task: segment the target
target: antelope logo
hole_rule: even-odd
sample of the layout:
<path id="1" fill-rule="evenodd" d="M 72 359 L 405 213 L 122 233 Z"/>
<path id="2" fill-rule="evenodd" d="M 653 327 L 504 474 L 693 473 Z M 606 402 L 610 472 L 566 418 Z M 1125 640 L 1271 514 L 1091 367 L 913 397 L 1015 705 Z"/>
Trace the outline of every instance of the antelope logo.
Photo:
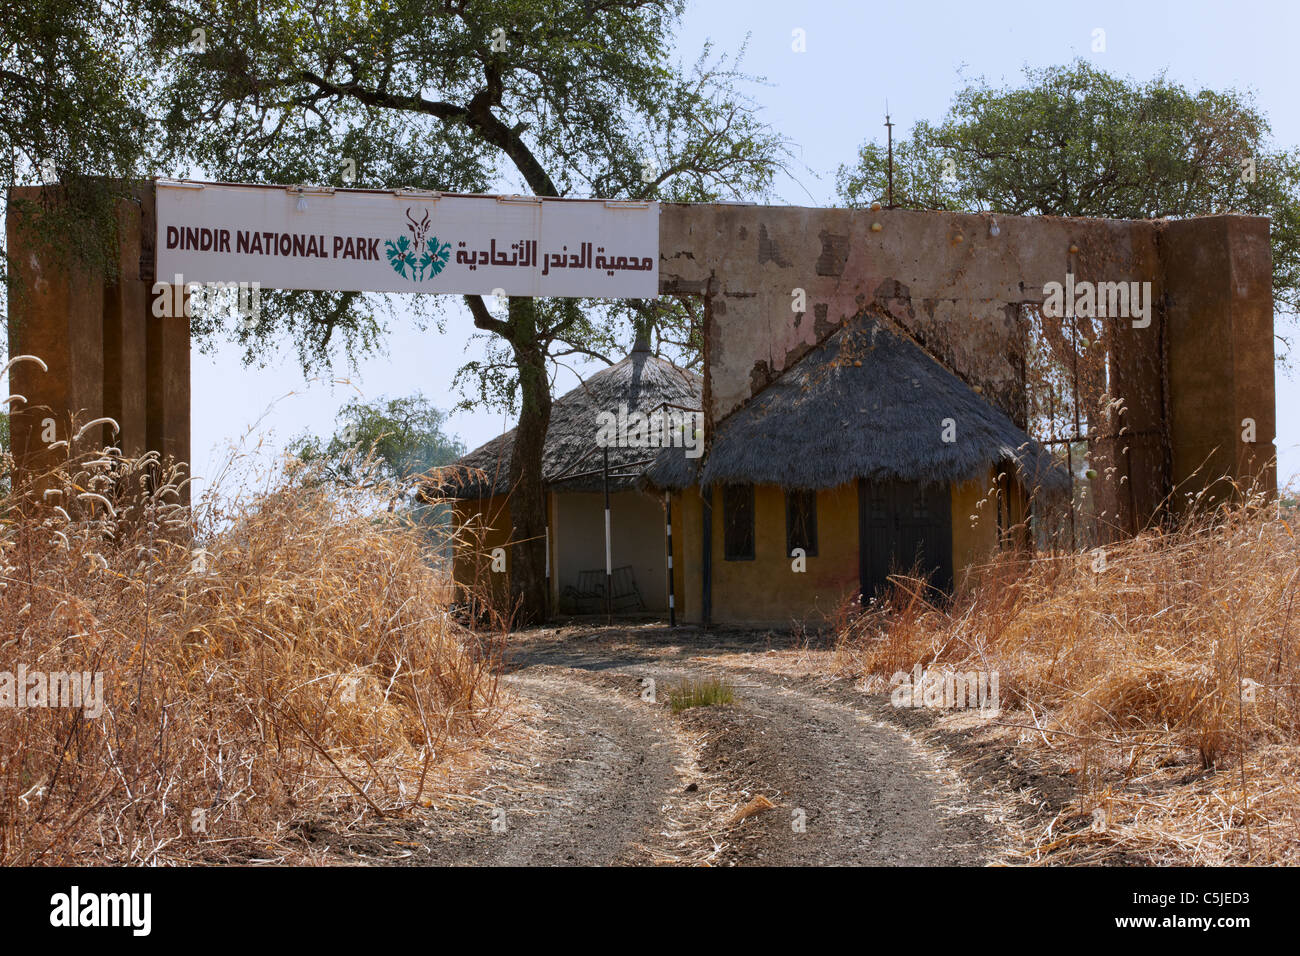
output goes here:
<path id="1" fill-rule="evenodd" d="M 409 206 L 406 212 L 406 217 L 408 221 L 408 228 L 412 233 L 414 237 L 414 248 L 417 253 L 423 244 L 427 235 L 430 222 L 430 217 L 427 210 L 418 224 L 412 216 Z"/>
<path id="2" fill-rule="evenodd" d="M 411 234 L 410 238 L 404 235 L 395 240 L 385 241 L 385 248 L 388 259 L 394 270 L 403 277 L 419 282 L 439 274 L 449 261 L 451 246 L 449 242 L 440 245 L 437 237 L 428 235 L 432 223 L 427 209 L 420 220 L 415 220 L 409 206 L 406 211 L 407 229 Z"/>

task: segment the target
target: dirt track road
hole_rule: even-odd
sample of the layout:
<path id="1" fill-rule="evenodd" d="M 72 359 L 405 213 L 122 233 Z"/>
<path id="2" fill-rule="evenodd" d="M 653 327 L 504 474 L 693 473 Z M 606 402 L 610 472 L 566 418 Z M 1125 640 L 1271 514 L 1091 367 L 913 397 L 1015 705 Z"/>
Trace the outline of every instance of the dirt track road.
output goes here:
<path id="1" fill-rule="evenodd" d="M 713 865 L 982 865 L 994 857 L 1001 835 L 927 747 L 881 717 L 888 702 L 846 686 L 791 677 L 761 666 L 772 637 L 647 628 L 531 632 L 512 644 L 505 683 L 527 708 L 534 742 L 525 759 L 500 759 L 473 807 L 433 814 L 418 836 L 423 849 L 412 862 L 459 865 L 507 865 L 705 863 Z M 736 690 L 733 706 L 695 708 L 674 716 L 665 702 L 672 684 L 722 675 Z M 761 795 L 774 807 L 741 820 L 736 811 Z M 646 678 L 655 681 L 655 701 L 648 700 Z"/>

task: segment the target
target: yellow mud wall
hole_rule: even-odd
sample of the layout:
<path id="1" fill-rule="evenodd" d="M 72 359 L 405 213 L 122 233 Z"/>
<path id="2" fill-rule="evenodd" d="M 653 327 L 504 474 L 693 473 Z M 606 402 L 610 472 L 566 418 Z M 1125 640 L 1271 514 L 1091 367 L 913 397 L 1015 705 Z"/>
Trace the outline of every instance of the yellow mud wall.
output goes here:
<path id="1" fill-rule="evenodd" d="M 701 623 L 703 610 L 702 597 L 702 536 L 704 503 L 697 488 L 693 487 L 673 496 L 673 553 L 675 601 L 678 620 L 685 623 Z"/>
<path id="2" fill-rule="evenodd" d="M 787 625 L 794 619 L 812 624 L 833 619 L 842 604 L 859 590 L 857 487 L 852 483 L 816 493 L 818 555 L 806 557 L 806 570 L 794 571 L 794 561 L 786 551 L 785 491 L 774 485 L 755 486 L 755 557 L 751 560 L 725 560 L 723 518 L 720 492 L 716 494 L 713 512 L 713 622 L 749 622 Z"/>
<path id="3" fill-rule="evenodd" d="M 502 612 L 506 609 L 509 595 L 509 573 L 511 558 L 510 536 L 511 524 L 508 500 L 505 495 L 497 495 L 490 498 L 458 500 L 454 506 L 457 536 L 454 547 L 453 574 L 458 600 L 466 601 L 472 598 L 489 602 Z M 505 572 L 492 571 L 492 551 L 498 547 L 504 548 Z"/>
<path id="4" fill-rule="evenodd" d="M 807 559 L 807 571 L 798 574 L 792 570 L 792 560 L 785 553 L 785 506 L 783 490 L 773 486 L 755 487 L 755 559 L 744 561 L 725 561 L 720 493 L 712 515 L 712 622 L 787 624 L 796 619 L 814 623 L 829 615 L 858 591 L 858 503 L 855 483 L 817 493 L 818 555 Z M 984 478 L 951 487 L 954 583 L 959 592 L 969 585 L 972 567 L 988 561 L 999 548 L 996 499 L 988 496 L 995 477 L 992 468 Z M 701 623 L 703 611 L 702 553 L 704 503 L 697 487 L 673 495 L 674 588 L 679 622 Z M 1014 484 L 1010 504 L 1013 523 L 1023 521 L 1028 507 L 1022 491 Z"/>
<path id="5" fill-rule="evenodd" d="M 953 564 L 955 589 L 959 594 L 974 583 L 973 569 L 991 558 L 999 547 L 997 497 L 991 493 L 994 487 L 994 475 L 992 469 L 981 479 L 951 486 Z"/>

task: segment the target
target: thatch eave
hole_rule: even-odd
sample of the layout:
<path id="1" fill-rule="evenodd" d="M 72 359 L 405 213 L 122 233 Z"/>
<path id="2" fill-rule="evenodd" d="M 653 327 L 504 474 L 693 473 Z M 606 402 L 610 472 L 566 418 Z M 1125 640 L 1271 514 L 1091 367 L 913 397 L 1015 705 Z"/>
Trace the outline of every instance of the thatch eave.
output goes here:
<path id="1" fill-rule="evenodd" d="M 603 490 L 604 450 L 597 443 L 599 413 L 617 413 L 620 405 L 645 414 L 667 407 L 681 411 L 700 409 L 702 388 L 701 377 L 639 348 L 618 363 L 596 373 L 553 402 L 543 457 L 543 481 L 550 490 L 566 492 L 592 492 Z M 440 497 L 481 498 L 510 492 L 509 468 L 517 429 L 513 429 L 473 450 L 431 479 L 427 491 Z M 657 448 L 608 447 L 611 492 L 637 488 L 641 474 L 658 452 Z"/>
<path id="2" fill-rule="evenodd" d="M 1002 413 L 916 345 L 881 320 L 864 316 L 832 334 L 760 393 L 717 425 L 707 460 L 688 461 L 680 449 L 665 449 L 647 470 L 641 486 L 649 490 L 677 490 L 731 483 L 767 484 L 813 490 L 834 488 L 855 480 L 957 483 L 983 479 L 991 466 L 1010 464 L 1025 489 L 1057 491 L 1069 486 L 1069 475 L 1052 464 L 1050 454 Z M 941 440 L 947 419 L 952 419 L 953 442 Z"/>

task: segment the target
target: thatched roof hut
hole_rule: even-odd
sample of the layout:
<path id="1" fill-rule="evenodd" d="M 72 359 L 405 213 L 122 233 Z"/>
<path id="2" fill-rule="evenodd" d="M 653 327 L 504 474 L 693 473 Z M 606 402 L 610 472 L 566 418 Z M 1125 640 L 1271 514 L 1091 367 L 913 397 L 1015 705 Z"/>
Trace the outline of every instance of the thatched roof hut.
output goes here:
<path id="1" fill-rule="evenodd" d="M 990 465 L 1011 463 L 1026 489 L 1057 490 L 1070 482 L 1063 469 L 1052 466 L 1050 454 L 1000 411 L 911 341 L 879 319 L 864 315 L 827 337 L 757 396 L 716 425 L 708 457 L 689 460 L 676 448 L 662 450 L 642 480 L 647 487 L 671 490 L 731 483 L 771 484 L 793 489 L 829 489 L 854 480 L 959 483 L 985 476 Z M 955 441 L 941 440 L 946 418 L 955 423 Z"/>
<path id="2" fill-rule="evenodd" d="M 622 404 L 630 411 L 648 415 L 666 408 L 696 413 L 701 407 L 702 378 L 652 354 L 644 345 L 638 345 L 625 359 L 593 375 L 553 402 L 543 456 L 543 479 L 553 490 L 594 491 L 602 489 L 603 453 L 597 442 L 600 413 L 616 414 Z M 509 467 L 516 432 L 514 428 L 464 456 L 439 474 L 440 494 L 450 497 L 482 497 L 509 492 Z M 609 447 L 610 490 L 631 489 L 658 448 Z"/>

